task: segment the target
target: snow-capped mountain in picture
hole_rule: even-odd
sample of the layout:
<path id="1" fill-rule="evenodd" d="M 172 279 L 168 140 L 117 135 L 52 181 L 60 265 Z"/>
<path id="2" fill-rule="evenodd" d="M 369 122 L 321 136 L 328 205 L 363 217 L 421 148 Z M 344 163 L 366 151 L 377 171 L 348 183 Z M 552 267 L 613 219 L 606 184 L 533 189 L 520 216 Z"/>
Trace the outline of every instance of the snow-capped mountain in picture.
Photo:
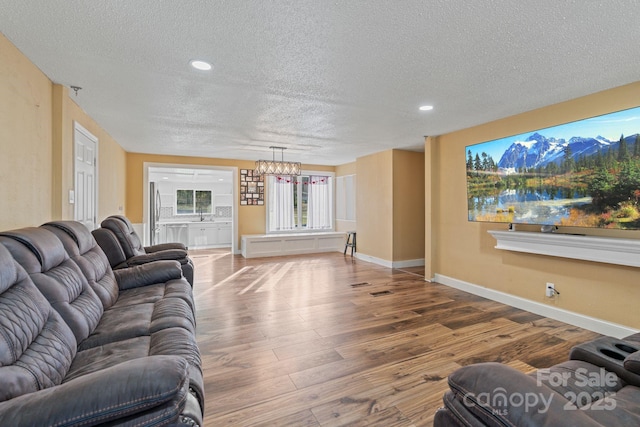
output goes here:
<path id="1" fill-rule="evenodd" d="M 467 182 L 468 221 L 520 224 L 554 225 L 565 227 L 586 227 L 640 230 L 640 174 L 640 106 L 611 113 L 466 146 L 464 154 Z"/>
<path id="2" fill-rule="evenodd" d="M 532 134 L 524 141 L 517 141 L 511 144 L 503 154 L 498 163 L 498 167 L 502 169 L 532 168 L 543 167 L 551 163 L 555 163 L 559 164 L 565 157 L 565 148 L 569 145 L 574 161 L 583 156 L 590 156 L 596 154 L 601 148 L 615 147 L 620 141 L 613 142 L 601 136 L 593 137 L 572 137 L 567 142 L 564 138 L 557 139 L 552 137 L 548 138 L 536 132 Z M 631 137 L 624 138 L 628 143 L 632 143 Z"/>

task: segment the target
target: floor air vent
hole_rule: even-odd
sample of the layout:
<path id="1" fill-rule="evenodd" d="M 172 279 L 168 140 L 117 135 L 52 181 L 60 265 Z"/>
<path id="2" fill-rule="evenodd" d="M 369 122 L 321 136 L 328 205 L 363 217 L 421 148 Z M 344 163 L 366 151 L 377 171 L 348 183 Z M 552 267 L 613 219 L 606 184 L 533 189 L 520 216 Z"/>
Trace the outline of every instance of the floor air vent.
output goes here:
<path id="1" fill-rule="evenodd" d="M 370 286 L 371 284 L 367 282 L 363 282 L 359 283 L 351 284 L 350 287 L 355 288 L 366 286 Z"/>
<path id="2" fill-rule="evenodd" d="M 393 293 L 392 291 L 386 290 L 385 291 L 373 292 L 372 292 L 369 294 L 375 297 L 386 295 L 389 295 Z"/>

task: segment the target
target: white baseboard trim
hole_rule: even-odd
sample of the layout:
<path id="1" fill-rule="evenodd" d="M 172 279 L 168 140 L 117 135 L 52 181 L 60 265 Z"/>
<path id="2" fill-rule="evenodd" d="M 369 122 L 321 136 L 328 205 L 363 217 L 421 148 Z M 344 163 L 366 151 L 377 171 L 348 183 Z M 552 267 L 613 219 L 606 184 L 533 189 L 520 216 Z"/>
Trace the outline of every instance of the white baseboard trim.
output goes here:
<path id="1" fill-rule="evenodd" d="M 408 260 L 396 261 L 392 262 L 393 268 L 403 268 L 416 267 L 425 266 L 425 259 L 415 259 L 413 260 Z"/>
<path id="2" fill-rule="evenodd" d="M 364 261 L 373 263 L 389 268 L 404 268 L 421 266 L 425 266 L 425 259 L 404 260 L 398 261 L 391 261 L 382 259 L 364 254 L 357 252 L 354 255 L 356 258 Z M 347 251 L 347 255 L 349 255 L 349 251 Z"/>
<path id="3" fill-rule="evenodd" d="M 353 255 L 358 259 L 359 259 L 363 261 L 369 262 L 385 267 L 390 268 L 394 268 L 392 267 L 392 263 L 391 261 L 385 260 L 368 255 L 360 253 L 361 252 L 357 252 Z M 349 255 L 349 251 L 347 251 L 347 255 Z"/>
<path id="4" fill-rule="evenodd" d="M 639 332 L 638 330 L 622 325 L 558 308 L 512 295 L 439 274 L 436 273 L 432 281 L 436 282 L 476 295 L 534 313 L 586 329 L 608 336 L 620 338 Z"/>

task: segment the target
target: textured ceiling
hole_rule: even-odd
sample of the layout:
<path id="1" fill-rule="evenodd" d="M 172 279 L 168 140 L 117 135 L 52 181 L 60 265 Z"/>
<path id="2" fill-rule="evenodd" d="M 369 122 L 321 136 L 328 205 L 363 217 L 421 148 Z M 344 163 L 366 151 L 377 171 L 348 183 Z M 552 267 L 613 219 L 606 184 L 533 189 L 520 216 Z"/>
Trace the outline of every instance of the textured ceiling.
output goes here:
<path id="1" fill-rule="evenodd" d="M 132 0 L 0 0 L 0 30 L 55 83 L 83 87 L 74 100 L 111 134 L 127 151 L 243 159 L 271 158 L 270 145 L 286 146 L 285 159 L 306 163 L 336 165 L 352 161 L 360 156 L 392 148 L 421 149 L 424 136 L 441 134 L 640 80 L 640 3 L 636 0 L 366 0 L 269 0 Z M 209 60 L 215 68 L 209 73 L 190 69 L 190 59 Z M 421 104 L 434 104 L 433 112 L 417 111 Z"/>

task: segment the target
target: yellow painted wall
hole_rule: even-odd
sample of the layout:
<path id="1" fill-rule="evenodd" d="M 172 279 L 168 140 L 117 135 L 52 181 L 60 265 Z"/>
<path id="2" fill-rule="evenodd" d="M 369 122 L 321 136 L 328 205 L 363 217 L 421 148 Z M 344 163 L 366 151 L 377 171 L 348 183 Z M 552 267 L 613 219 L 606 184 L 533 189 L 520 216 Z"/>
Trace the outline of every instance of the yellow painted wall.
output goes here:
<path id="1" fill-rule="evenodd" d="M 65 145 L 69 150 L 73 151 L 73 121 L 77 122 L 98 138 L 98 191 L 99 195 L 97 215 L 98 224 L 105 217 L 116 214 L 124 214 L 125 199 L 127 185 L 126 180 L 126 151 L 103 129 L 74 102 L 72 98 L 67 96 L 66 100 L 67 119 L 64 125 L 71 131 L 71 138 L 65 141 Z M 64 172 L 64 176 L 73 179 L 73 164 L 71 170 Z"/>
<path id="2" fill-rule="evenodd" d="M 52 83 L 44 74 L 13 46 L 13 44 L 0 33 L 0 224 L 0 229 L 4 230 L 40 224 L 50 220 L 53 200 L 52 187 Z"/>
<path id="3" fill-rule="evenodd" d="M 99 139 L 99 151 L 98 180 L 99 188 L 98 215 L 117 213 L 119 207 L 124 207 L 125 181 L 125 152 L 112 138 L 69 97 L 67 88 L 51 82 L 32 62 L 16 49 L 10 41 L 0 34 L 0 150 L 0 199 L 2 206 L 0 217 L 0 230 L 39 225 L 50 220 L 73 219 L 73 206 L 68 201 L 69 190 L 73 189 L 73 120 L 77 121 Z"/>
<path id="4" fill-rule="evenodd" d="M 425 185 L 424 174 L 425 170 L 424 153 L 401 150 L 393 150 L 393 256 L 392 261 L 412 260 L 423 259 L 425 255 Z"/>
<path id="5" fill-rule="evenodd" d="M 86 129 L 98 139 L 98 210 L 96 214 L 97 224 L 108 215 L 124 213 L 124 208 L 126 188 L 126 153 L 123 148 L 70 98 L 68 88 L 54 83 L 53 90 L 53 185 L 53 219 L 74 219 L 74 206 L 68 202 L 69 190 L 74 189 L 74 122 L 78 123 Z"/>
<path id="6" fill-rule="evenodd" d="M 392 262 L 423 259 L 425 255 L 425 183 L 424 176 L 425 166 L 424 153 L 401 150 L 389 150 L 356 159 L 356 228 L 359 253 L 386 261 Z"/>
<path id="7" fill-rule="evenodd" d="M 73 145 L 67 142 L 73 138 L 73 131 L 70 127 L 65 125 L 68 121 L 67 109 L 65 100 L 68 96 L 68 89 L 61 85 L 53 84 L 52 101 L 52 180 L 52 219 L 56 220 L 60 220 L 64 218 L 73 218 L 73 205 L 68 203 L 68 197 L 69 191 L 73 189 L 73 156 L 72 149 Z"/>
<path id="8" fill-rule="evenodd" d="M 486 231 L 492 229 L 505 229 L 505 224 L 468 223 L 465 174 L 465 146 L 637 106 L 640 105 L 640 82 L 466 129 L 430 139 L 424 148 L 432 155 L 427 167 L 432 180 L 432 218 L 427 218 L 425 224 L 431 235 L 431 241 L 424 246 L 433 248 L 433 272 L 545 304 L 552 304 L 544 296 L 544 285 L 547 281 L 554 282 L 561 295 L 555 300 L 556 307 L 640 329 L 640 312 L 637 308 L 640 298 L 640 269 L 606 264 L 495 250 L 495 241 Z M 640 232 L 605 230 L 579 229 L 587 234 L 640 238 Z"/>
<path id="9" fill-rule="evenodd" d="M 358 253 L 388 261 L 393 261 L 393 152 L 389 150 L 356 159 L 356 184 L 357 190 L 356 194 L 357 246 Z"/>
<path id="10" fill-rule="evenodd" d="M 346 164 L 340 165 L 335 167 L 335 170 L 336 176 L 340 176 L 351 175 L 356 174 L 356 162 L 352 162 Z"/>
<path id="11" fill-rule="evenodd" d="M 227 167 L 235 167 L 239 169 L 255 169 L 255 162 L 240 160 L 179 156 L 156 155 L 136 153 L 127 153 L 126 180 L 127 184 L 126 201 L 126 216 L 134 223 L 143 223 L 144 163 L 216 166 Z M 248 234 L 262 234 L 266 232 L 266 210 L 264 205 L 260 206 L 239 206 L 238 213 L 238 227 L 239 235 Z M 335 167 L 331 166 L 309 165 L 302 165 L 302 170 L 325 171 L 334 172 Z"/>
<path id="12" fill-rule="evenodd" d="M 341 176 L 354 175 L 356 174 L 356 162 L 353 162 L 342 165 L 336 166 L 335 170 L 336 178 Z M 355 221 L 340 220 L 336 219 L 336 231 L 340 231 L 344 232 L 351 231 L 356 231 L 357 226 Z M 357 213 L 357 207 L 356 210 Z"/>

